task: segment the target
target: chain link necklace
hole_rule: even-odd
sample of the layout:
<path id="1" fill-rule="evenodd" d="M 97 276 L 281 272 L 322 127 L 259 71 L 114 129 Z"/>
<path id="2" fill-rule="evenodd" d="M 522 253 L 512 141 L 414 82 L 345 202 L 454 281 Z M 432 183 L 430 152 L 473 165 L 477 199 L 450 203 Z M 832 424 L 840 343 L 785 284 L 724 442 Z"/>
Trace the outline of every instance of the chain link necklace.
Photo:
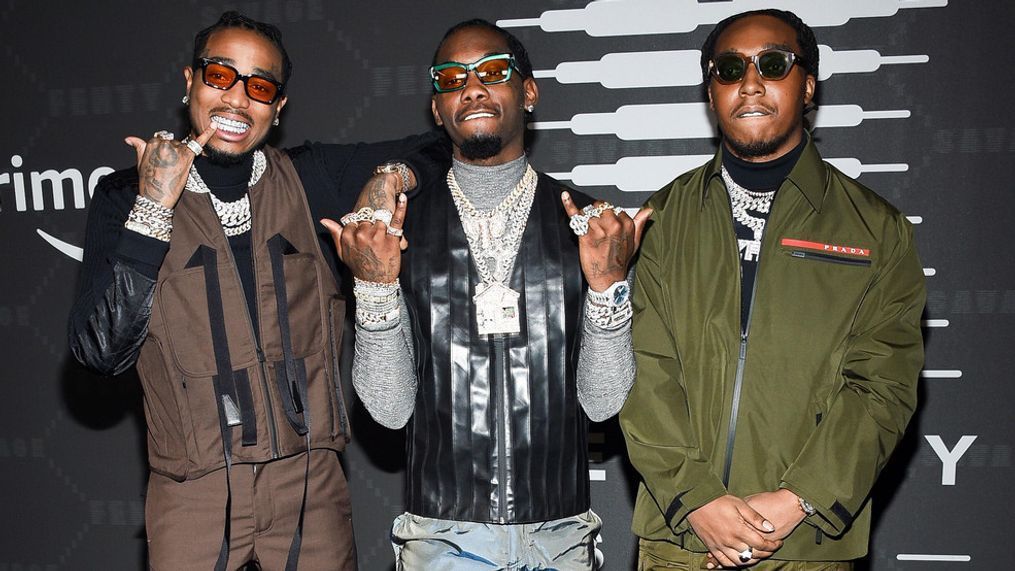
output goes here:
<path id="1" fill-rule="evenodd" d="M 266 168 L 266 160 L 264 152 L 258 149 L 253 155 L 253 166 L 250 179 L 247 186 L 248 190 L 240 199 L 230 202 L 226 202 L 219 200 L 206 184 L 198 172 L 195 165 L 191 165 L 189 175 L 185 186 L 186 190 L 199 194 L 208 194 L 226 235 L 230 237 L 242 234 L 250 230 L 252 218 L 249 199 L 249 188 L 258 183 Z"/>
<path id="2" fill-rule="evenodd" d="M 765 214 L 769 213 L 776 191 L 758 192 L 749 190 L 737 184 L 732 178 L 724 165 L 721 169 L 721 175 L 727 189 L 730 199 L 733 218 L 742 225 L 754 231 L 754 241 L 760 241 L 767 221 L 763 218 L 755 217 L 748 214 L 747 209 Z"/>
<path id="3" fill-rule="evenodd" d="M 537 174 L 528 164 L 525 173 L 513 191 L 494 209 L 480 212 L 464 194 L 457 182 L 453 169 L 448 171 L 447 182 L 457 209 L 479 274 L 484 283 L 508 283 L 533 200 L 537 181 Z"/>

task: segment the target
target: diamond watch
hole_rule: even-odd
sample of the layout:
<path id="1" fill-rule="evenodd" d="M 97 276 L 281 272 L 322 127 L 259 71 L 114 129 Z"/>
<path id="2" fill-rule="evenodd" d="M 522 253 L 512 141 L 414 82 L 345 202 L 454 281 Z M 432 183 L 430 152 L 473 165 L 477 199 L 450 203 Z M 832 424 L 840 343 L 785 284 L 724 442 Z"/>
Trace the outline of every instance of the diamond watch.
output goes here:
<path id="1" fill-rule="evenodd" d="M 374 174 L 395 173 L 399 175 L 401 179 L 401 185 L 400 192 L 405 193 L 409 191 L 409 169 L 404 163 L 398 162 L 387 162 L 374 168 Z"/>

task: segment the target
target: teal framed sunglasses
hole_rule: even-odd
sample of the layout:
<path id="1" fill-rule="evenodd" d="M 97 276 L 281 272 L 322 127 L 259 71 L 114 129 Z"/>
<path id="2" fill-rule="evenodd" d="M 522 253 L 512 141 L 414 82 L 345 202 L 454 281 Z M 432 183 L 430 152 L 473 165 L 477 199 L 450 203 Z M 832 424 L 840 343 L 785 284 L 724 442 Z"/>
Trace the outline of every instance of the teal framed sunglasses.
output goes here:
<path id="1" fill-rule="evenodd" d="M 486 56 L 472 63 L 468 64 L 451 61 L 432 66 L 429 71 L 433 84 L 434 89 L 439 93 L 451 92 L 463 89 L 467 85 L 469 71 L 475 72 L 476 76 L 483 85 L 490 85 L 507 82 L 511 79 L 513 69 L 518 69 L 514 56 L 510 54 L 504 53 Z"/>

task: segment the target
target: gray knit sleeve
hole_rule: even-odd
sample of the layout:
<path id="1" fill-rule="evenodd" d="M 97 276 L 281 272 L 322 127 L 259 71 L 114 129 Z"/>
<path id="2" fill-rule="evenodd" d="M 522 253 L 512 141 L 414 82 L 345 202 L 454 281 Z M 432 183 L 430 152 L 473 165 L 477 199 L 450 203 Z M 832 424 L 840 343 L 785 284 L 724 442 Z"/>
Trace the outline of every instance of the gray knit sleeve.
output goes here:
<path id="1" fill-rule="evenodd" d="M 630 319 L 626 324 L 615 330 L 606 330 L 594 324 L 586 317 L 583 321 L 583 333 L 577 368 L 576 377 L 579 401 L 590 419 L 595 422 L 600 422 L 611 417 L 620 411 L 633 384 L 635 376 L 635 363 L 633 351 Z"/>
<path id="2" fill-rule="evenodd" d="M 375 421 L 388 428 L 395 429 L 403 427 L 411 416 L 415 406 L 417 380 L 413 364 L 414 356 L 408 310 L 400 293 L 397 300 L 400 319 L 378 323 L 361 323 L 357 318 L 355 348 L 352 367 L 352 383 L 359 397 Z"/>
<path id="3" fill-rule="evenodd" d="M 602 328 L 592 320 L 586 311 L 583 321 L 583 331 L 576 373 L 576 378 L 579 401 L 590 419 L 595 422 L 601 422 L 615 415 L 620 411 L 635 380 L 636 368 L 632 342 L 632 323 L 630 318 L 619 327 L 612 329 Z M 628 281 L 633 283 L 633 265 L 628 274 Z"/>

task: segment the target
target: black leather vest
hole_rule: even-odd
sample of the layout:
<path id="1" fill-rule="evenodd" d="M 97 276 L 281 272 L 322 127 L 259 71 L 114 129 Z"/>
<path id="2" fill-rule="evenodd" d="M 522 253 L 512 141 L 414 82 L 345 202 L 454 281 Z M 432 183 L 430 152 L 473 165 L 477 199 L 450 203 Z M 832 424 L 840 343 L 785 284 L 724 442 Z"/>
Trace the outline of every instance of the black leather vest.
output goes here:
<path id="1" fill-rule="evenodd" d="M 541 174 L 509 286 L 520 293 L 521 334 L 509 336 L 478 336 L 471 297 L 480 279 L 471 258 L 462 225 L 445 182 L 431 186 L 410 202 L 404 230 L 411 245 L 403 259 L 401 281 L 413 323 L 418 384 L 415 411 L 408 424 L 407 510 L 417 515 L 463 521 L 517 523 L 553 520 L 585 512 L 590 505 L 587 444 L 587 418 L 578 401 L 575 376 L 585 283 L 580 267 L 577 243 L 559 198 L 564 186 Z M 579 206 L 589 202 L 586 196 L 571 192 Z"/>

